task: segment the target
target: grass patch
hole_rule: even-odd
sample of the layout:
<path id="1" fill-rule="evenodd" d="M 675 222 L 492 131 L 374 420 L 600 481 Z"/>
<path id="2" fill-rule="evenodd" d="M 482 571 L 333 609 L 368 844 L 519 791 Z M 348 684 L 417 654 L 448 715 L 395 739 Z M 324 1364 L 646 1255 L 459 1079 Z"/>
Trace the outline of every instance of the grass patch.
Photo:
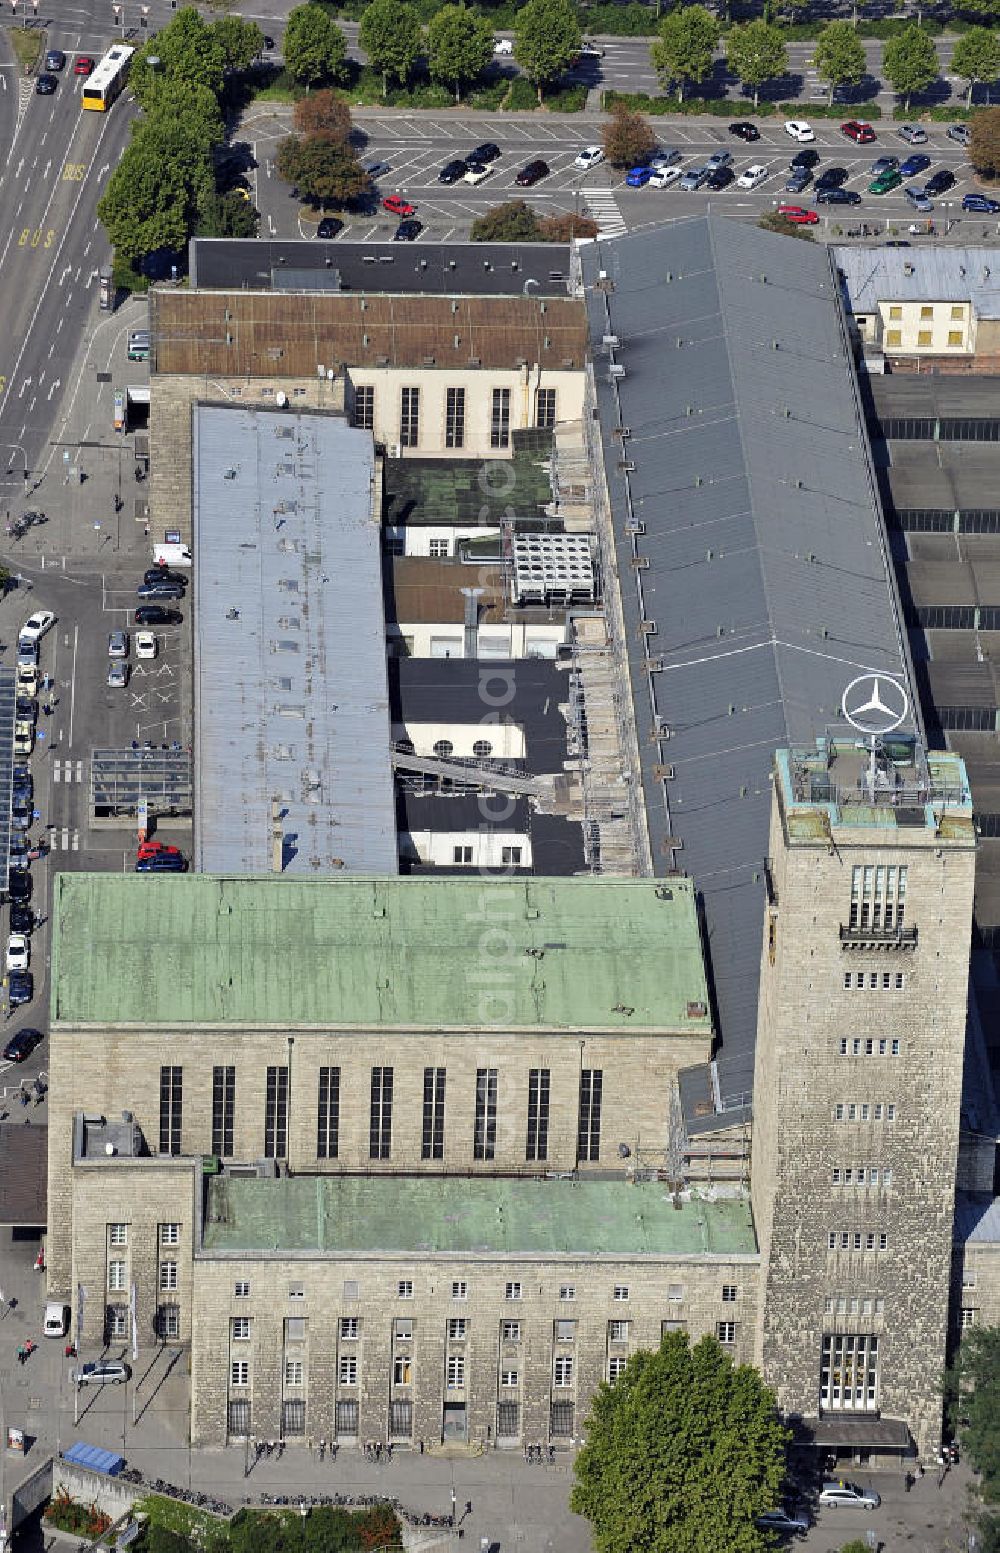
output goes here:
<path id="1" fill-rule="evenodd" d="M 765 101 L 756 108 L 747 103 L 737 103 L 724 98 L 688 98 L 679 103 L 674 95 L 653 97 L 645 93 L 625 93 L 610 90 L 603 92 L 603 108 L 610 109 L 616 102 L 623 102 L 629 107 L 651 116 L 680 115 L 707 115 L 737 120 L 771 117 L 777 111 L 773 105 Z"/>
<path id="2" fill-rule="evenodd" d="M 538 107 L 536 88 L 524 76 L 517 76 L 511 83 L 504 102 L 504 108 L 510 111 L 519 110 L 532 110 Z"/>
<path id="3" fill-rule="evenodd" d="M 575 84 L 570 86 L 552 91 L 543 97 L 543 106 L 553 112 L 565 113 L 580 112 L 585 108 L 588 90 L 584 84 Z"/>
<path id="4" fill-rule="evenodd" d="M 287 70 L 283 69 L 275 73 L 269 73 L 265 79 L 259 83 L 251 83 L 251 99 L 258 102 L 294 103 L 306 95 L 305 89 Z"/>
<path id="5" fill-rule="evenodd" d="M 578 6 L 578 14 L 585 31 L 590 34 L 639 37 L 657 35 L 659 23 L 654 8 L 631 0 L 628 4 L 601 3 Z"/>
<path id="6" fill-rule="evenodd" d="M 44 30 L 10 26 L 7 30 L 9 39 L 21 70 L 26 74 L 33 73 L 46 45 L 46 34 Z"/>
<path id="7" fill-rule="evenodd" d="M 809 119 L 818 118 L 832 119 L 842 122 L 857 119 L 864 121 L 873 121 L 882 118 L 882 108 L 875 102 L 855 104 L 834 103 L 833 105 L 809 103 L 807 109 L 800 103 L 793 103 L 778 104 L 778 112 L 782 117 L 793 118 L 805 114 Z M 905 118 L 909 115 L 901 115 Z"/>
<path id="8" fill-rule="evenodd" d="M 496 111 L 501 107 L 508 93 L 509 82 L 506 78 L 475 89 L 469 95 L 467 99 L 467 106 L 471 109 L 487 111 Z"/>
<path id="9" fill-rule="evenodd" d="M 164 1496 L 151 1494 L 138 1501 L 134 1508 L 136 1515 L 146 1515 L 149 1526 L 167 1531 L 191 1543 L 206 1553 L 226 1553 L 228 1542 L 228 1523 L 189 1505 Z"/>

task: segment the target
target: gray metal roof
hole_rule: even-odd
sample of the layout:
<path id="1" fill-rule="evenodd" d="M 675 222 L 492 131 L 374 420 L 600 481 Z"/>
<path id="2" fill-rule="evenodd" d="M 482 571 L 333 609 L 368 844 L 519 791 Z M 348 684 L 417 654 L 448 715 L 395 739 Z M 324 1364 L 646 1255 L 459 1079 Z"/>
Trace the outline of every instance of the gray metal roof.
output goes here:
<path id="1" fill-rule="evenodd" d="M 1000 1198 L 991 1195 L 958 1192 L 956 1196 L 955 1227 L 955 1238 L 958 1243 L 966 1242 L 994 1244 L 1000 1243 Z"/>
<path id="2" fill-rule="evenodd" d="M 332 416 L 199 405 L 194 420 L 195 614 L 196 867 L 206 872 L 263 874 L 273 871 L 272 804 L 276 799 L 283 836 L 281 870 L 312 875 L 338 871 L 393 874 L 397 871 L 378 517 L 373 511 L 373 438 Z"/>
<path id="3" fill-rule="evenodd" d="M 654 871 L 682 868 L 700 888 L 720 1035 L 719 1084 L 723 1101 L 736 1105 L 752 1087 L 772 755 L 777 746 L 807 743 L 838 719 L 842 689 L 855 674 L 870 668 L 911 678 L 834 269 L 825 249 L 717 218 L 695 217 L 582 248 L 597 398 L 626 622 L 626 633 Z M 675 774 L 665 781 L 655 768 L 666 762 Z"/>
<path id="4" fill-rule="evenodd" d="M 936 243 L 924 246 L 906 248 L 837 246 L 833 249 L 834 261 L 842 275 L 854 314 L 874 311 L 880 303 L 914 301 L 972 302 L 979 317 L 1000 316 L 1000 260 L 995 247 L 952 247 Z"/>
<path id="5" fill-rule="evenodd" d="M 379 242 L 192 238 L 188 249 L 191 287 L 215 289 L 333 290 L 451 295 L 566 295 L 569 289 L 570 251 L 568 245 L 544 243 L 409 243 Z"/>

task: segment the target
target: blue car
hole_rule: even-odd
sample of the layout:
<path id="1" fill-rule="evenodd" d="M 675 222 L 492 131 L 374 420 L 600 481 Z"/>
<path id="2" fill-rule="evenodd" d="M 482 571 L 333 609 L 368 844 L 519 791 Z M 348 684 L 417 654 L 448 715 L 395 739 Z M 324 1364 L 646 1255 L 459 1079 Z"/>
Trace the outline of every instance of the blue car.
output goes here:
<path id="1" fill-rule="evenodd" d="M 188 867 L 187 860 L 179 853 L 156 852 L 150 855 L 138 858 L 134 868 L 136 873 L 151 873 L 164 872 L 181 873 L 186 872 Z"/>
<path id="2" fill-rule="evenodd" d="M 930 166 L 931 158 L 925 155 L 917 153 L 910 156 L 899 166 L 899 171 L 905 180 L 915 176 Z"/>
<path id="3" fill-rule="evenodd" d="M 963 210 L 977 213 L 996 214 L 1000 213 L 1000 202 L 982 194 L 970 193 L 963 197 L 962 206 Z"/>
<path id="4" fill-rule="evenodd" d="M 652 176 L 652 169 L 647 166 L 638 166 L 633 168 L 627 173 L 626 182 L 629 187 L 640 188 L 646 185 Z"/>

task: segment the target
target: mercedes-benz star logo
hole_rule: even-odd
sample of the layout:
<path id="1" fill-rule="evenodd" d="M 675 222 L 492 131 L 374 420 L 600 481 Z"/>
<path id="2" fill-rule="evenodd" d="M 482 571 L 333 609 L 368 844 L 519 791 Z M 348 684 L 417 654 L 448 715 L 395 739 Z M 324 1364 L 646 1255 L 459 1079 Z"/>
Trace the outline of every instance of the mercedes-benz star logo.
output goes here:
<path id="1" fill-rule="evenodd" d="M 842 707 L 845 718 L 854 728 L 869 736 L 887 734 L 900 726 L 909 711 L 909 700 L 903 685 L 894 678 L 873 673 L 867 673 L 852 680 L 843 692 Z"/>

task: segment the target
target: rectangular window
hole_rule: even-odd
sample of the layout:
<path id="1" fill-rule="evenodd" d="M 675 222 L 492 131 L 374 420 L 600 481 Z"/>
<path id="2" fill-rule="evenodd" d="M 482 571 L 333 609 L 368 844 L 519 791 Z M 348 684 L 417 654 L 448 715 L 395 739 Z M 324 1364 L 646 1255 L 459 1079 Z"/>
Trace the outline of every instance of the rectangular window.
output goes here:
<path id="1" fill-rule="evenodd" d="M 722 1302 L 736 1302 L 738 1295 L 738 1291 L 737 1286 L 729 1285 L 722 1285 Z"/>
<path id="2" fill-rule="evenodd" d="M 238 1298 L 249 1298 L 251 1291 L 251 1285 L 249 1280 L 237 1280 L 234 1285 L 234 1296 Z"/>
<path id="3" fill-rule="evenodd" d="M 266 1158 L 284 1159 L 287 1154 L 288 1076 L 288 1066 L 268 1066 L 266 1072 L 265 1120 L 264 1133 L 264 1152 Z"/>
<path id="4" fill-rule="evenodd" d="M 114 1305 L 109 1304 L 106 1308 L 105 1317 L 105 1340 L 109 1342 L 118 1339 L 126 1339 L 129 1334 L 129 1308 L 126 1304 Z"/>
<path id="5" fill-rule="evenodd" d="M 577 1322 L 573 1319 L 559 1319 L 554 1323 L 555 1340 L 559 1342 L 575 1341 Z"/>
<path id="6" fill-rule="evenodd" d="M 674 1302 L 678 1302 L 683 1301 L 684 1295 L 684 1288 L 682 1284 L 675 1283 L 668 1285 L 668 1291 L 667 1296 L 669 1301 Z"/>
<path id="7" fill-rule="evenodd" d="M 922 329 L 918 330 L 917 341 L 918 347 L 926 347 L 932 345 L 932 331 L 928 329 L 926 330 Z"/>
<path id="8" fill-rule="evenodd" d="M 175 1246 L 179 1244 L 180 1236 L 180 1227 L 179 1223 L 163 1223 L 160 1227 L 160 1244 L 166 1246 Z"/>
<path id="9" fill-rule="evenodd" d="M 509 1388 L 517 1386 L 519 1381 L 518 1371 L 515 1369 L 501 1369 L 500 1380 L 501 1387 Z"/>
<path id="10" fill-rule="evenodd" d="M 111 1247 L 123 1247 L 127 1246 L 127 1224 L 121 1223 L 108 1224 L 108 1242 Z"/>
<path id="11" fill-rule="evenodd" d="M 597 1161 L 600 1157 L 600 1135 L 603 1070 L 589 1070 L 583 1069 L 580 1078 L 580 1098 L 578 1132 L 578 1161 Z"/>
<path id="12" fill-rule="evenodd" d="M 510 416 L 510 388 L 495 388 L 492 393 L 491 431 L 490 442 L 492 448 L 506 448 L 509 444 Z"/>
<path id="13" fill-rule="evenodd" d="M 231 1319 L 231 1337 L 233 1341 L 249 1341 L 251 1336 L 251 1318 L 242 1316 Z"/>
<path id="14" fill-rule="evenodd" d="M 356 1438 L 358 1434 L 359 1422 L 359 1403 L 355 1400 L 349 1401 L 337 1401 L 335 1408 L 335 1424 L 337 1438 Z"/>
<path id="15" fill-rule="evenodd" d="M 281 1426 L 283 1437 L 302 1436 L 305 1432 L 305 1401 L 301 1399 L 283 1401 L 282 1408 Z"/>
<path id="16" fill-rule="evenodd" d="M 608 1381 L 613 1384 L 625 1370 L 627 1363 L 627 1358 L 624 1356 L 611 1356 L 608 1361 Z"/>
<path id="17" fill-rule="evenodd" d="M 889 319 L 896 321 L 902 321 L 902 307 L 899 305 L 891 305 L 889 308 Z"/>
<path id="18" fill-rule="evenodd" d="M 442 1067 L 425 1067 L 423 1078 L 423 1113 L 421 1158 L 439 1160 L 443 1158 L 445 1093 L 446 1087 L 446 1070 Z"/>
<path id="19" fill-rule="evenodd" d="M 371 1071 L 370 1114 L 370 1159 L 389 1159 L 391 1151 L 393 1067 L 373 1067 Z"/>
<path id="20" fill-rule="evenodd" d="M 354 392 L 354 410 L 353 425 L 358 428 L 373 431 L 374 427 L 374 385 L 356 385 Z"/>
<path id="21" fill-rule="evenodd" d="M 503 1402 L 498 1404 L 497 1411 L 497 1422 L 496 1431 L 498 1438 L 516 1438 L 519 1433 L 519 1408 L 517 1403 Z"/>
<path id="22" fill-rule="evenodd" d="M 396 1353 L 393 1360 L 393 1384 L 397 1386 L 408 1386 L 412 1384 L 412 1356 L 408 1353 Z"/>
<path id="23" fill-rule="evenodd" d="M 508 1281 L 505 1286 L 505 1299 L 510 1300 L 520 1300 L 522 1297 L 522 1285 L 520 1281 Z"/>
<path id="24" fill-rule="evenodd" d="M 559 1292 L 559 1299 L 562 1301 L 570 1301 L 575 1300 L 576 1296 L 575 1285 L 561 1285 Z"/>
<path id="25" fill-rule="evenodd" d="M 629 1338 L 629 1326 L 630 1324 L 628 1320 L 614 1320 L 609 1323 L 609 1339 L 611 1342 L 622 1343 L 627 1342 Z"/>
<path id="26" fill-rule="evenodd" d="M 413 1336 L 413 1322 L 412 1318 L 395 1318 L 393 1325 L 393 1334 L 396 1341 L 411 1341 Z"/>
<path id="27" fill-rule="evenodd" d="M 933 306 L 929 305 L 923 305 L 920 309 L 920 318 L 923 320 L 932 320 L 934 315 L 933 312 Z"/>
<path id="28" fill-rule="evenodd" d="M 959 347 L 963 345 L 964 341 L 964 332 L 961 330 L 950 330 L 948 333 L 947 342 L 950 347 Z"/>
<path id="29" fill-rule="evenodd" d="M 717 1323 L 717 1337 L 720 1344 L 727 1345 L 731 1345 L 735 1343 L 736 1337 L 736 1323 L 732 1321 L 721 1321 Z"/>
<path id="30" fill-rule="evenodd" d="M 345 1340 L 353 1341 L 358 1339 L 360 1334 L 360 1318 L 352 1316 L 340 1318 L 340 1337 L 342 1341 Z"/>
<path id="31" fill-rule="evenodd" d="M 451 1291 L 451 1297 L 455 1300 L 466 1300 L 468 1297 L 468 1286 L 466 1281 L 462 1280 L 457 1280 L 452 1282 Z"/>
<path id="32" fill-rule="evenodd" d="M 230 1384 L 234 1387 L 240 1387 L 249 1385 L 249 1361 L 245 1360 L 231 1361 L 230 1372 Z"/>
<path id="33" fill-rule="evenodd" d="M 468 1324 L 466 1318 L 449 1318 L 447 1324 L 447 1333 L 449 1341 L 465 1341 L 467 1334 L 467 1328 Z"/>
<path id="34" fill-rule="evenodd" d="M 555 1358 L 554 1365 L 554 1386 L 558 1388 L 566 1388 L 572 1386 L 573 1382 L 574 1360 L 572 1356 L 566 1355 L 560 1355 Z"/>
<path id="35" fill-rule="evenodd" d="M 464 1388 L 465 1382 L 465 1356 L 461 1354 L 449 1354 L 447 1361 L 447 1389 L 451 1390 Z"/>
<path id="36" fill-rule="evenodd" d="M 547 1142 L 549 1113 L 550 1069 L 530 1069 L 529 1074 L 526 1161 L 547 1161 Z"/>
<path id="37" fill-rule="evenodd" d="M 159 1288 L 164 1291 L 176 1290 L 178 1286 L 178 1264 L 175 1260 L 161 1262 L 159 1269 Z"/>
<path id="38" fill-rule="evenodd" d="M 234 1150 L 235 1066 L 213 1066 L 212 1131 L 212 1153 L 218 1157 L 227 1158 L 232 1157 Z"/>
<path id="39" fill-rule="evenodd" d="M 405 1280 L 400 1280 L 397 1285 L 397 1296 L 402 1299 L 413 1299 L 413 1285 L 412 1280 L 407 1279 Z"/>
<path id="40" fill-rule="evenodd" d="M 155 1322 L 156 1335 L 162 1339 L 175 1339 L 180 1337 L 180 1307 L 174 1304 L 162 1304 L 157 1307 Z"/>
<path id="41" fill-rule="evenodd" d="M 956 305 L 952 305 L 950 313 L 950 317 L 952 321 L 961 321 L 963 318 L 963 307 L 960 303 Z"/>
<path id="42" fill-rule="evenodd" d="M 522 858 L 522 848 L 519 846 L 503 846 L 501 849 L 501 865 L 505 867 L 520 867 Z"/>
<path id="43" fill-rule="evenodd" d="M 419 438 L 419 388 L 414 387 L 401 389 L 400 442 L 401 447 L 417 447 Z"/>
<path id="44" fill-rule="evenodd" d="M 615 1301 L 628 1301 L 629 1297 L 629 1286 L 617 1285 L 614 1288 L 613 1297 Z"/>
<path id="45" fill-rule="evenodd" d="M 286 1359 L 284 1367 L 284 1382 L 286 1386 L 302 1386 L 304 1379 L 304 1368 L 302 1359 Z"/>
<path id="46" fill-rule="evenodd" d="M 301 1300 L 305 1297 L 304 1283 L 296 1281 L 289 1284 L 288 1289 L 288 1297 L 290 1301 Z"/>
<path id="47" fill-rule="evenodd" d="M 460 844 L 453 846 L 453 862 L 456 864 L 471 864 L 473 860 L 473 847 L 470 845 Z"/>
<path id="48" fill-rule="evenodd" d="M 340 1066 L 321 1066 L 319 1070 L 318 1088 L 317 1139 L 317 1158 L 338 1158 L 339 1141 Z"/>
<path id="49" fill-rule="evenodd" d="M 885 338 L 887 346 L 901 346 L 901 329 L 887 329 Z"/>
<path id="50" fill-rule="evenodd" d="M 518 1343 L 521 1339 L 521 1321 L 505 1320 L 501 1324 L 502 1341 L 509 1343 Z"/>
<path id="51" fill-rule="evenodd" d="M 552 1439 L 560 1438 L 569 1439 L 573 1438 L 575 1427 L 575 1410 L 573 1402 L 552 1402 L 550 1408 L 550 1417 L 549 1434 Z"/>
<path id="52" fill-rule="evenodd" d="M 350 1353 L 339 1356 L 339 1382 L 341 1386 L 353 1386 L 357 1384 L 358 1366 L 357 1354 Z"/>
<path id="53" fill-rule="evenodd" d="M 497 1069 L 477 1069 L 475 1105 L 474 1158 L 478 1160 L 493 1160 L 495 1156 L 497 1105 Z"/>
<path id="54" fill-rule="evenodd" d="M 122 1260 L 113 1260 L 108 1263 L 108 1274 L 107 1285 L 109 1290 L 116 1291 L 121 1291 L 125 1289 L 127 1280 L 127 1263 Z"/>
<path id="55" fill-rule="evenodd" d="M 960 1326 L 964 1329 L 971 1328 L 975 1323 L 975 1309 L 968 1307 L 962 1307 L 960 1313 Z"/>
<path id="56" fill-rule="evenodd" d="M 540 428 L 550 428 L 556 425 L 556 388 L 539 388 L 536 392 L 535 411 L 535 425 Z"/>
<path id="57" fill-rule="evenodd" d="M 430 557 L 441 559 L 448 558 L 450 553 L 450 542 L 448 538 L 436 537 L 429 540 L 428 552 Z"/>
<path id="58" fill-rule="evenodd" d="M 823 1407 L 831 1411 L 845 1410 L 875 1412 L 878 1408 L 878 1339 L 874 1334 L 823 1334 L 820 1380 L 820 1400 Z"/>
<path id="59" fill-rule="evenodd" d="M 169 1155 L 179 1155 L 181 1151 L 182 1121 L 182 1066 L 165 1066 L 160 1067 L 160 1102 L 159 1153 Z"/>
<path id="60" fill-rule="evenodd" d="M 228 1403 L 228 1434 L 235 1438 L 247 1438 L 251 1432 L 251 1406 L 249 1400 L 235 1400 Z"/>
<path id="61" fill-rule="evenodd" d="M 461 387 L 449 387 L 446 392 L 446 448 L 459 449 L 464 447 L 465 421 L 465 389 Z"/>

